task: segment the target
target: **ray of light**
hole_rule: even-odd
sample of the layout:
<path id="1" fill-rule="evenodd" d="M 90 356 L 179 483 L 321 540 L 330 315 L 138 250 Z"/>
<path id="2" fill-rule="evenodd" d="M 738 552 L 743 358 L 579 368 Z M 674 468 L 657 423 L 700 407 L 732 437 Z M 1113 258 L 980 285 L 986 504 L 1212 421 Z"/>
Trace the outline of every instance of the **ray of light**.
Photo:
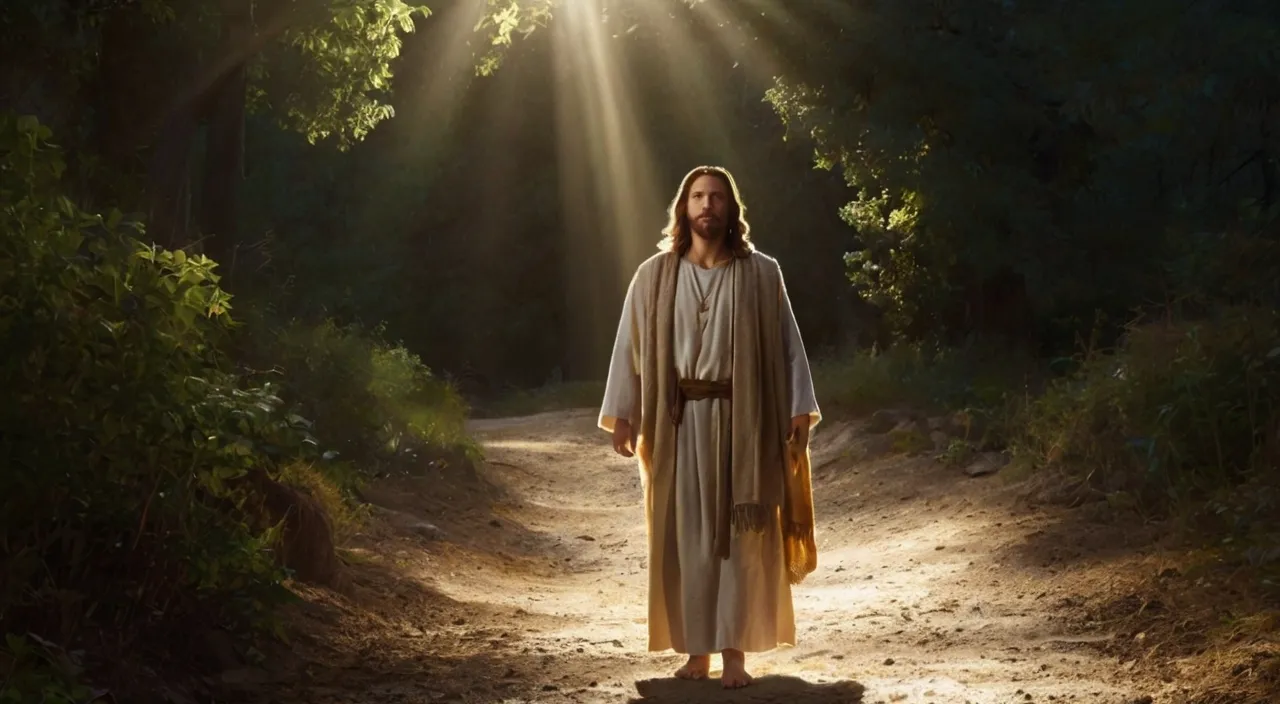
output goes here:
<path id="1" fill-rule="evenodd" d="M 395 111 L 394 117 L 374 131 L 370 141 L 388 140 L 397 145 L 381 168 L 365 170 L 363 186 L 370 192 L 391 192 L 402 187 L 407 178 L 432 171 L 432 164 L 448 142 L 456 136 L 456 118 L 466 102 L 474 66 L 468 41 L 475 19 L 485 8 L 486 0 L 458 0 L 433 13 L 415 29 L 415 33 L 404 38 L 402 61 L 418 64 L 409 70 L 424 71 L 422 83 L 398 82 L 390 102 Z M 365 202 L 352 213 L 354 227 L 359 230 L 376 230 L 385 226 L 387 215 L 381 199 L 373 199 Z M 427 182 L 419 195 L 424 201 L 431 184 Z"/>
<path id="2" fill-rule="evenodd" d="M 706 0 L 692 4 L 670 0 L 559 0 L 547 31 L 552 54 L 557 155 L 555 170 L 562 210 L 563 286 L 566 378 L 600 378 L 606 367 L 622 296 L 636 266 L 654 251 L 677 178 L 697 163 L 719 163 L 733 168 L 752 146 L 735 144 L 729 128 L 782 70 L 784 52 L 770 45 L 774 41 L 802 45 L 814 15 L 828 15 L 844 5 L 834 0 L 819 0 L 802 12 L 789 12 L 780 0 Z M 434 66 L 416 93 L 404 96 L 402 109 L 428 128 L 405 131 L 402 153 L 407 158 L 429 158 L 453 136 L 472 80 L 474 28 L 478 13 L 491 9 L 487 0 L 455 0 L 432 18 L 432 45 L 422 51 Z M 534 86 L 500 80 L 503 95 L 489 95 L 479 128 L 492 137 L 475 157 L 497 193 L 528 199 L 539 197 L 538 189 L 516 188 L 517 143 L 502 136 L 521 121 L 522 103 L 537 103 Z M 688 152 L 655 152 L 654 138 Z M 486 206 L 505 211 L 528 204 L 507 200 Z M 479 211 L 474 226 L 485 227 L 491 220 Z M 516 69 L 508 62 L 498 74 Z M 635 51 L 639 41 L 646 42 L 645 51 Z"/>
<path id="3" fill-rule="evenodd" d="M 742 0 L 733 14 L 741 23 L 740 31 L 747 35 L 743 38 L 753 50 L 749 53 L 754 77 L 770 82 L 786 73 L 789 53 L 829 40 L 822 37 L 821 30 L 844 25 L 854 16 L 855 10 L 850 3 L 839 0 L 812 0 L 804 5 L 793 4 L 790 9 L 780 0 Z M 715 0 L 707 1 L 720 9 L 722 5 Z"/>
<path id="4" fill-rule="evenodd" d="M 650 32 L 659 37 L 665 50 L 652 55 L 662 70 L 658 72 L 661 83 L 651 89 L 669 96 L 659 109 L 665 117 L 676 124 L 684 137 L 703 144 L 698 150 L 703 157 L 696 161 L 731 161 L 733 146 L 724 127 L 728 116 L 724 111 L 721 93 L 727 86 L 713 79 L 704 47 L 708 38 L 701 36 L 700 17 L 697 7 L 681 6 L 666 14 L 653 11 L 654 6 L 644 3 L 649 11 L 643 13 L 642 21 L 651 26 Z M 682 172 L 673 176 L 683 175 L 682 171 L 695 165 L 683 161 L 675 169 Z"/>
<path id="5" fill-rule="evenodd" d="M 465 101 L 465 95 L 474 78 L 474 62 L 471 45 L 475 40 L 473 29 L 478 17 L 487 10 L 487 0 L 457 0 L 433 13 L 418 31 L 429 35 L 430 42 L 416 42 L 410 36 L 405 45 L 418 47 L 413 52 L 430 65 L 424 81 L 416 90 L 399 91 L 393 101 L 398 114 L 412 115 L 420 121 L 414 128 L 401 130 L 405 138 L 404 153 L 410 155 L 432 150 L 434 146 L 448 140 L 454 126 L 458 111 Z M 430 125 L 430 129 L 421 129 L 420 125 Z"/>
<path id="6" fill-rule="evenodd" d="M 564 267 L 571 348 L 570 367 L 577 376 L 599 377 L 607 360 L 618 313 L 617 303 L 634 267 L 654 248 L 662 220 L 663 196 L 657 185 L 649 139 L 636 120 L 639 111 L 627 72 L 614 48 L 605 23 L 601 0 L 573 0 L 565 4 L 552 24 L 557 84 L 557 124 L 561 172 L 561 195 L 567 225 Z"/>

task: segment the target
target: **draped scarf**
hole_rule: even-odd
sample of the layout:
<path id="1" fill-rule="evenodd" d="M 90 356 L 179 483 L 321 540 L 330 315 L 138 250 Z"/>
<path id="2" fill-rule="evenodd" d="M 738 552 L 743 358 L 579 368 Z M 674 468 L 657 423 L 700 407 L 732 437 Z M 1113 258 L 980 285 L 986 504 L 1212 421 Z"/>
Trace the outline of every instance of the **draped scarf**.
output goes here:
<path id="1" fill-rule="evenodd" d="M 817 567 L 810 455 L 806 434 L 789 442 L 791 393 L 781 325 L 782 277 L 776 261 L 754 250 L 731 261 L 734 291 L 732 385 L 728 434 L 721 455 L 727 459 L 717 470 L 719 498 L 715 520 L 715 551 L 720 558 L 728 558 L 731 531 L 764 531 L 776 517 L 782 530 L 789 583 L 798 584 Z M 646 520 L 649 527 L 652 564 L 678 570 L 674 556 L 662 553 L 667 530 L 674 530 L 674 483 L 678 426 L 673 413 L 678 386 L 673 349 L 675 293 L 680 261 L 676 253 L 656 256 L 650 274 L 647 323 L 638 336 L 634 367 L 640 371 L 640 424 L 636 445 L 646 484 Z M 663 599 L 662 584 L 651 583 L 651 598 Z"/>

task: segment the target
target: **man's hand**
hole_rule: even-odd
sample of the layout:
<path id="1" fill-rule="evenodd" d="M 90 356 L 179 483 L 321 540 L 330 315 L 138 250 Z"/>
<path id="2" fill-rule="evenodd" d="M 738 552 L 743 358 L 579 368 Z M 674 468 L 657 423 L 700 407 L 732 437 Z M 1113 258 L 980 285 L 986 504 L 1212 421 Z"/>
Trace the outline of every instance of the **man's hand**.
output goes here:
<path id="1" fill-rule="evenodd" d="M 797 444 L 802 447 L 807 446 L 809 438 L 810 426 L 810 415 L 799 415 L 792 418 L 790 431 L 787 440 L 789 444 Z"/>
<path id="2" fill-rule="evenodd" d="M 612 439 L 614 450 L 620 455 L 628 458 L 632 457 L 634 453 L 632 429 L 628 420 L 621 419 L 617 419 L 614 427 Z"/>

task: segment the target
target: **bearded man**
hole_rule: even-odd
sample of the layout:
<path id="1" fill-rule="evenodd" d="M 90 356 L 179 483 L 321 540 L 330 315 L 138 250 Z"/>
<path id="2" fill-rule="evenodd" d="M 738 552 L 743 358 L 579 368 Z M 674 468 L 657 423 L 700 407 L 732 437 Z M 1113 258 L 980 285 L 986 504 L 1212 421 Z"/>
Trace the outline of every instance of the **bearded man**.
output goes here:
<path id="1" fill-rule="evenodd" d="M 614 450 L 625 457 L 638 456 L 644 493 L 649 555 L 648 650 L 688 654 L 688 661 L 674 674 L 683 679 L 703 679 L 709 676 L 711 654 L 722 654 L 722 684 L 730 689 L 750 684 L 744 654 L 796 643 L 796 631 L 791 588 L 817 567 L 808 436 L 821 417 L 804 348 L 778 262 L 757 250 L 751 242 L 743 202 L 732 174 L 720 167 L 698 167 L 685 176 L 670 206 L 660 252 L 639 265 L 626 294 L 598 425 L 612 434 Z"/>

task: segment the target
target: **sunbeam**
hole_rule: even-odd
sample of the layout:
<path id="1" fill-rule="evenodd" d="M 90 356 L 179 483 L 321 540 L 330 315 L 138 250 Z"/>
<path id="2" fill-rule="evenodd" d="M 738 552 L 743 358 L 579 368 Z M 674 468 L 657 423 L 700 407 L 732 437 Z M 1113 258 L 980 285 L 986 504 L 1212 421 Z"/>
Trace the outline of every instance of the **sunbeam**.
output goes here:
<path id="1" fill-rule="evenodd" d="M 570 319 L 567 323 L 573 350 L 569 365 L 577 373 L 599 372 L 605 360 L 616 309 L 630 272 L 658 240 L 663 198 L 657 184 L 650 143 L 635 119 L 637 109 L 626 69 L 611 45 L 601 0 L 578 0 L 564 5 L 553 25 L 557 92 L 557 129 L 561 168 L 561 196 L 567 223 L 564 269 Z"/>

